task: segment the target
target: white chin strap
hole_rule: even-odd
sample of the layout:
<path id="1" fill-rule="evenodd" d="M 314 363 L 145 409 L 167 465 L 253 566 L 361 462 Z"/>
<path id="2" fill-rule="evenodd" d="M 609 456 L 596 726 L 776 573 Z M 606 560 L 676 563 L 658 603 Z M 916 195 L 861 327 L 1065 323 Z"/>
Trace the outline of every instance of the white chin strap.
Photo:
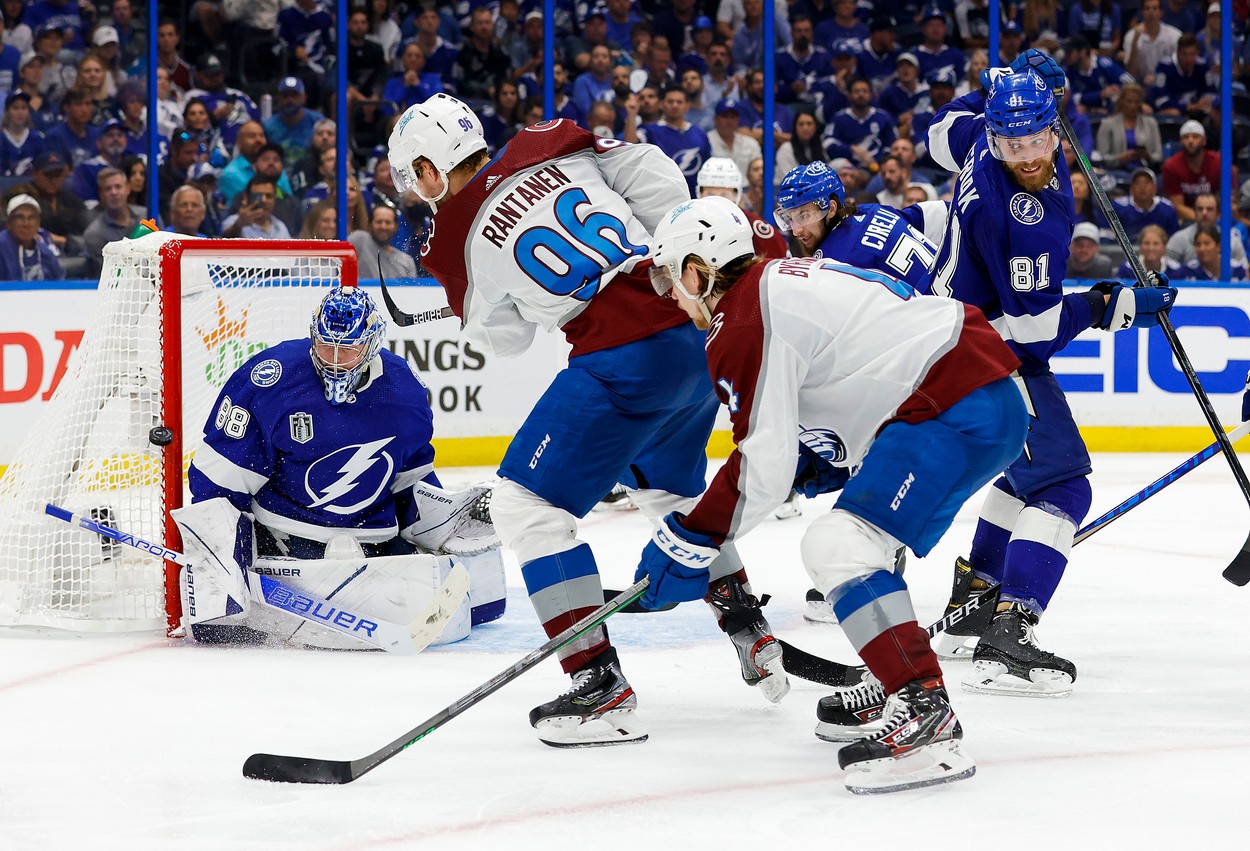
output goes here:
<path id="1" fill-rule="evenodd" d="M 680 279 L 674 280 L 674 286 L 681 290 L 684 295 L 691 300 L 697 303 L 705 321 L 710 324 L 711 320 L 710 312 L 705 304 L 706 295 L 711 292 L 715 278 L 715 271 L 709 271 L 709 280 L 707 286 L 707 292 L 701 295 L 695 295 L 689 292 L 684 286 Z"/>
<path id="2" fill-rule="evenodd" d="M 414 183 L 413 190 L 425 203 L 429 204 L 433 212 L 437 213 L 437 204 L 447 195 L 449 187 L 449 180 L 447 174 L 437 168 L 433 168 L 440 177 L 442 181 L 443 187 L 442 191 L 435 197 L 428 197 L 421 191 L 419 181 Z"/>

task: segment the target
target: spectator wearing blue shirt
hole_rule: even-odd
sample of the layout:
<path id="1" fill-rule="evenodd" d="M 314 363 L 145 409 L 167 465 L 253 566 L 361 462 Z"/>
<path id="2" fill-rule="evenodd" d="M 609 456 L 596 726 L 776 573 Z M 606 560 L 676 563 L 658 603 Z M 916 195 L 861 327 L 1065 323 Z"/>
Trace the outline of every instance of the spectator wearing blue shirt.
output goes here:
<path id="1" fill-rule="evenodd" d="M 1180 274 L 1183 279 L 1197 281 L 1211 281 L 1222 280 L 1220 234 L 1219 229 L 1213 224 L 1199 224 L 1194 233 L 1193 246 L 1196 258 L 1185 264 Z M 1245 280 L 1247 275 L 1245 265 L 1234 263 L 1230 265 L 1230 280 Z"/>
<path id="2" fill-rule="evenodd" d="M 763 0 L 743 0 L 744 20 L 733 35 L 731 52 L 735 64 L 741 68 L 762 68 L 765 50 L 779 50 L 791 41 L 788 20 L 783 12 L 779 14 L 774 29 L 774 45 L 765 45 L 763 39 Z"/>
<path id="3" fill-rule="evenodd" d="M 45 149 L 59 153 L 64 161 L 75 167 L 96 154 L 96 131 L 90 126 L 89 121 L 94 112 L 94 105 L 83 92 L 73 91 L 66 95 L 62 105 L 65 121 L 51 127 L 45 134 Z"/>
<path id="4" fill-rule="evenodd" d="M 401 70 L 391 75 L 385 84 L 383 90 L 383 99 L 396 104 L 400 112 L 415 104 L 423 103 L 433 95 L 445 91 L 438 75 L 426 72 L 426 58 L 418 43 L 412 40 L 403 46 L 400 58 Z"/>
<path id="5" fill-rule="evenodd" d="M 675 56 L 683 54 L 692 43 L 692 33 L 697 19 L 700 15 L 696 7 L 696 0 L 671 0 L 668 7 L 656 13 L 652 21 L 652 31 L 654 36 L 664 36 Z M 625 40 L 616 42 L 623 46 L 631 44 L 632 29 L 627 31 Z"/>
<path id="6" fill-rule="evenodd" d="M 97 176 L 106 168 L 120 169 L 123 156 L 127 153 L 127 138 L 124 126 L 115 118 L 105 123 L 100 129 L 96 139 L 97 155 L 80 163 L 73 171 L 70 182 L 71 189 L 91 207 L 98 199 Z"/>
<path id="7" fill-rule="evenodd" d="M 923 40 L 913 51 L 920 62 L 921 74 L 926 80 L 936 74 L 950 72 L 958 79 L 962 78 L 966 69 L 966 59 L 964 53 L 948 43 L 949 28 L 946 16 L 938 5 L 930 5 L 923 11 L 923 21 L 921 29 Z"/>
<path id="8" fill-rule="evenodd" d="M 43 135 L 31 127 L 30 96 L 24 92 L 17 92 L 9 95 L 4 104 L 3 119 L 0 123 L 0 175 L 25 175 L 30 173 L 33 159 L 45 149 Z"/>
<path id="9" fill-rule="evenodd" d="M 310 146 L 315 125 L 325 117 L 320 113 L 306 108 L 305 82 L 294 76 L 286 76 L 278 85 L 275 113 L 263 125 L 268 143 L 278 145 L 282 148 L 285 162 L 296 163 L 303 158 Z"/>
<path id="10" fill-rule="evenodd" d="M 830 159 L 844 157 L 865 167 L 871 167 L 884 158 L 895 138 L 894 120 L 886 113 L 872 105 L 872 89 L 870 83 L 862 78 L 856 78 L 849 86 L 850 106 L 835 115 L 825 129 L 823 137 L 826 153 Z"/>
<path id="11" fill-rule="evenodd" d="M 63 277 L 58 251 L 47 233 L 40 226 L 41 209 L 38 201 L 28 194 L 18 194 L 9 201 L 6 208 L 6 229 L 0 235 L 0 280 L 17 281 L 57 280 Z"/>
<path id="12" fill-rule="evenodd" d="M 874 95 L 882 91 L 893 77 L 900 52 L 896 46 L 895 19 L 888 15 L 877 15 L 872 21 L 869 40 L 864 49 L 857 57 L 858 75 L 869 81 Z"/>
<path id="13" fill-rule="evenodd" d="M 1133 78 L 1120 66 L 1113 61 L 1094 52 L 1086 38 L 1079 35 L 1069 39 L 1066 60 L 1068 64 L 1065 69 L 1068 85 L 1077 101 L 1087 111 L 1093 113 L 1104 113 L 1112 110 L 1123 84 L 1134 82 Z"/>
<path id="14" fill-rule="evenodd" d="M 1209 114 L 1213 101 L 1213 92 L 1207 81 L 1208 64 L 1199 58 L 1199 48 L 1197 38 L 1191 33 L 1185 33 L 1178 41 L 1175 56 L 1160 63 L 1155 72 L 1155 83 L 1150 98 L 1156 113 L 1177 115 L 1189 113 L 1195 109 Z"/>
<path id="15" fill-rule="evenodd" d="M 737 101 L 741 127 L 762 146 L 764 129 L 763 119 L 765 84 L 762 70 L 757 69 L 746 72 L 746 97 Z M 776 145 L 780 145 L 789 140 L 793 122 L 793 111 L 784 104 L 775 103 L 773 131 Z"/>
<path id="16" fill-rule="evenodd" d="M 631 45 L 633 27 L 643 20 L 632 10 L 633 0 L 606 0 L 606 14 L 605 21 L 607 29 L 607 39 L 620 45 Z M 531 12 L 526 17 L 527 22 L 535 12 Z M 542 12 L 537 12 L 538 18 L 542 20 Z"/>
<path id="17" fill-rule="evenodd" d="M 918 57 L 910 52 L 905 52 L 899 55 L 896 65 L 896 79 L 882 91 L 878 99 L 880 108 L 896 118 L 918 112 L 930 112 L 928 86 L 919 80 L 920 68 Z"/>
<path id="18" fill-rule="evenodd" d="M 1184 276 L 1181 264 L 1166 254 L 1168 235 L 1159 225 L 1147 225 L 1142 228 L 1138 237 L 1138 256 L 1145 271 L 1163 272 L 1171 279 L 1176 280 Z M 1135 276 L 1130 262 L 1126 259 L 1117 270 L 1116 277 L 1131 282 L 1135 282 Z"/>
<path id="19" fill-rule="evenodd" d="M 1196 3 L 1191 0 L 1165 0 L 1162 10 L 1162 18 L 1163 22 L 1175 27 L 1182 33 L 1196 33 L 1203 27 L 1202 12 L 1202 4 Z"/>
<path id="20" fill-rule="evenodd" d="M 22 55 L 18 48 L 5 42 L 0 47 L 0 92 L 7 92 L 12 90 L 19 81 L 19 72 L 22 61 Z M 4 32 L 3 21 L 0 17 L 0 35 Z"/>
<path id="21" fill-rule="evenodd" d="M 612 58 L 610 50 L 604 45 L 598 45 L 590 50 L 590 63 L 587 71 L 577 77 L 574 83 L 572 99 L 583 113 L 588 113 L 591 105 L 596 101 L 610 99 L 612 78 Z"/>
<path id="22" fill-rule="evenodd" d="M 701 129 L 686 120 L 688 101 L 685 91 L 679 87 L 672 87 L 666 91 L 662 102 L 663 118 L 658 122 L 642 126 L 638 131 L 638 140 L 658 146 L 670 159 L 674 160 L 686 178 L 692 194 L 694 194 L 697 175 L 704 162 L 711 157 L 711 147 L 707 134 Z"/>
<path id="23" fill-rule="evenodd" d="M 93 6 L 89 16 L 84 15 L 78 2 L 69 0 L 39 0 L 29 6 L 23 19 L 36 33 L 41 26 L 54 28 L 62 32 L 64 40 L 64 48 L 77 54 L 85 49 L 84 33 L 89 29 L 95 14 Z"/>
<path id="24" fill-rule="evenodd" d="M 1082 36 L 1090 45 L 1097 45 L 1099 50 L 1109 52 L 1121 45 L 1121 11 L 1118 3 L 1101 0 L 1079 0 L 1071 4 L 1068 16 L 1068 31 L 1070 36 Z"/>
<path id="25" fill-rule="evenodd" d="M 297 0 L 293 5 L 283 9 L 278 14 L 278 33 L 296 67 L 306 69 L 319 77 L 324 77 L 327 53 L 333 43 L 334 20 L 328 11 L 316 0 Z"/>
<path id="26" fill-rule="evenodd" d="M 256 159 L 268 143 L 263 125 L 256 121 L 251 121 L 242 126 L 238 135 L 237 154 L 222 170 L 219 180 L 219 189 L 223 194 L 227 205 L 233 205 L 235 199 L 244 189 L 248 183 L 256 174 L 254 164 Z M 286 175 L 282 174 L 277 183 L 278 193 L 275 193 L 275 199 L 293 194 L 291 185 Z"/>
<path id="27" fill-rule="evenodd" d="M 868 41 L 870 33 L 868 28 L 856 15 L 856 0 L 833 0 L 833 16 L 817 23 L 814 36 L 815 42 L 822 45 L 834 45 L 842 41 L 857 52 L 863 50 Z"/>
<path id="28" fill-rule="evenodd" d="M 805 16 L 796 16 L 792 23 L 792 43 L 784 49 L 776 53 L 775 66 L 777 85 L 777 100 L 786 103 L 791 103 L 797 100 L 812 101 L 811 90 L 817 80 L 828 76 L 832 72 L 831 58 L 825 50 L 813 46 L 813 22 Z"/>
<path id="29" fill-rule="evenodd" d="M 1140 167 L 1131 172 L 1129 197 L 1113 200 L 1113 206 L 1130 240 L 1136 240 L 1145 226 L 1154 225 L 1161 226 L 1169 236 L 1179 229 L 1177 211 L 1170 201 L 1157 195 L 1158 184 L 1155 173 L 1150 168 Z"/>
<path id="30" fill-rule="evenodd" d="M 259 120 L 259 110 L 253 100 L 242 90 L 225 85 L 225 68 L 219 57 L 210 53 L 201 58 L 197 65 L 195 77 L 198 88 L 194 88 L 186 93 L 187 100 L 198 99 L 202 101 L 212 117 L 213 124 L 219 129 L 223 141 L 227 147 L 234 144 L 242 126 L 252 120 Z"/>
<path id="31" fill-rule="evenodd" d="M 427 4 L 414 17 L 416 30 L 415 39 L 420 46 L 426 58 L 426 72 L 435 74 L 445 81 L 451 80 L 458 55 L 458 49 L 440 34 L 442 19 L 433 4 Z"/>

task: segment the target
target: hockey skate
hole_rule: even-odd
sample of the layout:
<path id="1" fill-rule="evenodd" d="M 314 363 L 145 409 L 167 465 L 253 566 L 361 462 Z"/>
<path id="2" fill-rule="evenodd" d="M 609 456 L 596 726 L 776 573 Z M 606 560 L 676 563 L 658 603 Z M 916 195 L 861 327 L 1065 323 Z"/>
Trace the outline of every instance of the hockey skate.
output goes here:
<path id="1" fill-rule="evenodd" d="M 570 688 L 554 700 L 534 708 L 530 713 L 530 723 L 538 732 L 540 740 L 553 747 L 589 747 L 644 742 L 648 736 L 636 716 L 637 699 L 632 688 L 624 677 L 614 648 L 596 658 L 595 663 L 576 671 Z"/>
<path id="2" fill-rule="evenodd" d="M 636 510 L 636 506 L 630 498 L 628 491 L 624 485 L 616 484 L 606 496 L 602 498 L 596 506 L 596 510 L 602 509 L 623 511 Z"/>
<path id="3" fill-rule="evenodd" d="M 814 734 L 822 740 L 834 742 L 851 742 L 876 732 L 879 728 L 886 697 L 880 681 L 869 672 L 865 672 L 863 678 L 858 684 L 839 689 L 832 694 L 820 699 L 817 706 L 817 723 Z"/>
<path id="4" fill-rule="evenodd" d="M 1039 648 L 1033 635 L 1038 617 L 1018 603 L 1013 603 L 1009 609 L 996 613 L 974 653 L 972 674 L 962 683 L 964 690 L 971 692 L 1031 697 L 1065 697 L 1071 694 L 1076 672 L 1074 663 Z"/>
<path id="5" fill-rule="evenodd" d="M 738 653 L 743 680 L 750 686 L 758 688 L 771 703 L 779 703 L 788 692 L 790 685 L 783 666 L 783 649 L 772 633 L 771 629 L 760 608 L 767 602 L 767 596 L 760 600 L 747 593 L 741 582 L 730 575 L 720 580 L 709 589 L 708 601 L 723 614 L 722 623 Z"/>
<path id="6" fill-rule="evenodd" d="M 936 654 L 942 661 L 964 661 L 972 659 L 974 651 L 981 636 L 989 626 L 997 599 L 992 597 L 970 613 L 961 621 L 937 635 L 934 649 Z M 951 599 L 946 609 L 946 614 L 959 608 L 988 587 L 988 583 L 976 577 L 969 562 L 962 558 L 957 558 Z"/>
<path id="7" fill-rule="evenodd" d="M 863 795 L 900 791 L 962 780 L 975 775 L 975 763 L 961 752 L 962 729 L 949 704 L 945 689 L 940 678 L 910 682 L 888 697 L 883 713 L 884 721 L 877 733 L 844 746 L 838 753 L 839 765 L 847 771 L 845 785 L 851 793 Z"/>
<path id="8" fill-rule="evenodd" d="M 818 589 L 812 588 L 806 592 L 805 601 L 804 620 L 810 623 L 829 624 L 837 624 L 838 622 L 831 603 L 828 602 Z"/>
<path id="9" fill-rule="evenodd" d="M 774 510 L 774 517 L 779 520 L 790 519 L 796 517 L 801 516 L 802 510 L 798 492 L 792 489 L 786 500 L 778 508 Z"/>

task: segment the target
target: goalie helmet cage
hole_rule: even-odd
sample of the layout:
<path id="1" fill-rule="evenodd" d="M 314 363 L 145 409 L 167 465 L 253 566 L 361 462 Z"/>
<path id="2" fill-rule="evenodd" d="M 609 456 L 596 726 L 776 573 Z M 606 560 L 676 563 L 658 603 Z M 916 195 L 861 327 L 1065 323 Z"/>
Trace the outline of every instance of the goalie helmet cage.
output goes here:
<path id="1" fill-rule="evenodd" d="M 207 240 L 160 232 L 108 244 L 96 304 L 83 336 L 56 391 L 0 481 L 0 626 L 45 626 L 84 632 L 118 632 L 162 629 L 175 635 L 182 619 L 176 566 L 46 516 L 43 508 L 49 502 L 139 537 L 181 551 L 181 540 L 168 511 L 183 504 L 186 471 L 204 425 L 226 379 L 252 355 L 283 340 L 307 336 L 311 314 L 328 286 L 357 284 L 357 257 L 347 242 L 303 240 Z M 259 384 L 277 377 L 261 369 L 252 379 Z M 152 432 L 163 425 L 171 435 Z"/>

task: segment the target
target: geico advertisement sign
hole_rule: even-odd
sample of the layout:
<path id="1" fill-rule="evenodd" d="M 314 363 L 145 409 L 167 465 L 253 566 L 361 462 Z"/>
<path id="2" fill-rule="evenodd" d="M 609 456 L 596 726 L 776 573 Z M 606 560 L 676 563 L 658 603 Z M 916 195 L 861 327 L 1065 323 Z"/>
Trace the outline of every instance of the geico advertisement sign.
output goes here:
<path id="1" fill-rule="evenodd" d="M 1052 367 L 1066 393 L 1077 420 L 1081 425 L 1169 426 L 1206 424 L 1203 415 L 1161 329 L 1153 328 L 1110 333 L 1092 330 L 1083 333 L 1052 360 Z M 1222 420 L 1237 422 L 1250 363 L 1250 289 L 1181 287 L 1170 317 L 1188 358 Z"/>
<path id="2" fill-rule="evenodd" d="M 485 354 L 460 338 L 458 320 L 451 318 L 403 329 L 388 322 L 386 347 L 412 364 L 427 386 L 439 437 L 512 436 L 555 372 L 566 363 L 567 346 L 559 336 L 538 334 L 530 351 L 517 358 L 501 359 Z M 94 290 L 0 291 L 0 350 L 0 465 L 7 463 L 66 374 L 67 367 L 93 317 Z M 210 318 L 184 330 L 183 345 L 186 385 L 196 384 L 214 397 L 228 376 L 252 355 L 264 349 L 267 343 L 250 337 L 262 323 L 257 311 L 247 313 L 226 301 L 218 309 L 207 311 Z M 413 313 L 446 305 L 441 287 L 396 287 L 393 294 L 403 309 Z M 304 305 L 292 310 L 288 336 L 306 335 L 311 308 Z M 205 401 L 202 411 L 186 411 L 196 430 L 211 405 Z M 367 288 L 381 307 L 381 290 Z"/>

